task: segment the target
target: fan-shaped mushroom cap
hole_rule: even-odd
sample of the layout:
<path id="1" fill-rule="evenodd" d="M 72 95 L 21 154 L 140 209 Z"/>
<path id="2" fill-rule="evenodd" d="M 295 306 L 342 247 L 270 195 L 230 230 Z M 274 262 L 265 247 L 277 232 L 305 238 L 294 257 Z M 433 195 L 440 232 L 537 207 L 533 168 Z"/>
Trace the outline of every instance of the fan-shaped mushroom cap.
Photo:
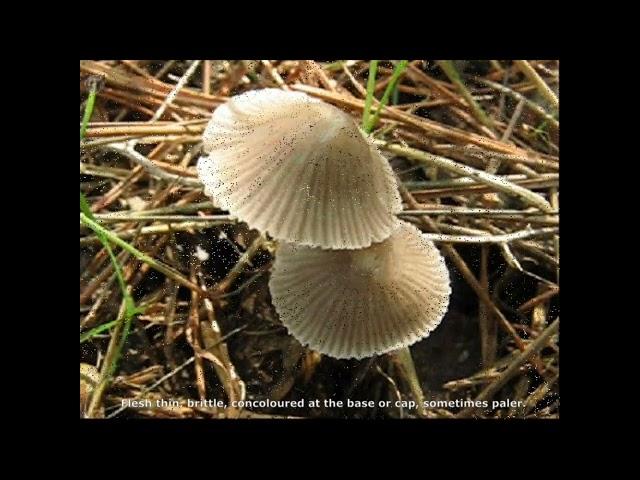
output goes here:
<path id="1" fill-rule="evenodd" d="M 396 214 L 402 207 L 394 175 L 387 161 L 361 132 L 351 117 L 338 108 L 299 92 L 288 92 L 276 89 L 263 89 L 236 96 L 215 110 L 203 136 L 204 149 L 210 156 L 200 158 L 197 168 L 207 194 L 220 206 L 253 228 L 267 232 L 277 239 L 305 245 L 339 249 L 363 248 L 387 238 L 397 226 Z"/>
<path id="2" fill-rule="evenodd" d="M 384 353 L 410 345 L 427 336 L 440 322 L 448 307 L 450 288 L 449 274 L 443 258 L 433 243 L 425 238 L 415 226 L 402 221 L 400 227 L 388 240 L 361 250 L 325 250 L 282 243 L 277 252 L 274 268 L 269 284 L 273 303 L 283 323 L 294 337 L 312 349 L 335 358 L 361 358 Z"/>

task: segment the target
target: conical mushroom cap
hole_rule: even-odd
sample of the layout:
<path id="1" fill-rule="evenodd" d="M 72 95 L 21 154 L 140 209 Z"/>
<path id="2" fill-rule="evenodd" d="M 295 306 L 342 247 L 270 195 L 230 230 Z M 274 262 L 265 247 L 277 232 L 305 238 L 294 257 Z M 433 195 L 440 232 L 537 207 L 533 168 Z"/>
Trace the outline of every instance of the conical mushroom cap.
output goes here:
<path id="1" fill-rule="evenodd" d="M 203 135 L 204 150 L 210 155 L 200 159 L 196 168 L 208 194 L 220 206 L 253 228 L 266 232 L 277 239 L 304 245 L 335 249 L 363 248 L 387 238 L 397 226 L 396 214 L 402 207 L 394 175 L 387 161 L 360 131 L 351 117 L 339 109 L 302 93 L 263 88 L 237 96 L 216 109 Z"/>
<path id="2" fill-rule="evenodd" d="M 282 243 L 277 252 L 273 271 L 269 284 L 273 303 L 283 323 L 295 338 L 312 349 L 335 358 L 362 358 L 391 351 L 408 346 L 427 336 L 440 322 L 448 307 L 450 291 L 449 274 L 443 258 L 433 243 L 425 238 L 415 226 L 402 221 L 400 228 L 387 240 L 362 250 L 326 250 Z"/>

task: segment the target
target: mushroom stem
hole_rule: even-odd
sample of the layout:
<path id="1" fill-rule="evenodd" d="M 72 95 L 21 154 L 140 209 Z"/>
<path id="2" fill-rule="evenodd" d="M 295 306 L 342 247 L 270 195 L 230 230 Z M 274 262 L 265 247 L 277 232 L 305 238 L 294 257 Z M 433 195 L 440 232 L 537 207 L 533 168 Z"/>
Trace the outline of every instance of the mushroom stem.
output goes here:
<path id="1" fill-rule="evenodd" d="M 422 417 L 426 417 L 426 411 L 424 407 L 424 395 L 419 378 L 418 378 L 413 359 L 409 347 L 404 347 L 404 348 L 397 350 L 391 354 L 404 373 L 412 393 L 417 404 L 417 412 Z"/>

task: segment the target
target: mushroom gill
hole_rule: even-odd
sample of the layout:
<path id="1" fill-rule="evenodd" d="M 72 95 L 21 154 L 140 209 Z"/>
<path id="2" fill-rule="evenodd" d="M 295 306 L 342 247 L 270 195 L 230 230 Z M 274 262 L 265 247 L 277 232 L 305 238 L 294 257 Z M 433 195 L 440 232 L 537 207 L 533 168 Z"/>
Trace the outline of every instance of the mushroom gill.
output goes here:
<path id="1" fill-rule="evenodd" d="M 361 131 L 349 115 L 338 108 L 299 92 L 291 92 L 274 89 L 261 89 L 236 96 L 215 110 L 203 136 L 204 149 L 208 156 L 200 159 L 196 168 L 208 194 L 220 206 L 253 228 L 269 233 L 274 238 L 297 244 L 333 249 L 358 249 L 386 239 L 399 226 L 395 214 L 401 211 L 402 206 L 394 175 L 387 161 Z"/>
<path id="2" fill-rule="evenodd" d="M 399 228 L 386 240 L 361 250 L 326 250 L 284 243 L 279 247 L 269 285 L 273 303 L 284 325 L 295 338 L 312 349 L 335 358 L 361 358 L 384 353 L 408 346 L 427 336 L 441 321 L 448 307 L 450 288 L 449 274 L 443 258 L 433 243 L 425 238 L 414 225 L 401 221 Z"/>

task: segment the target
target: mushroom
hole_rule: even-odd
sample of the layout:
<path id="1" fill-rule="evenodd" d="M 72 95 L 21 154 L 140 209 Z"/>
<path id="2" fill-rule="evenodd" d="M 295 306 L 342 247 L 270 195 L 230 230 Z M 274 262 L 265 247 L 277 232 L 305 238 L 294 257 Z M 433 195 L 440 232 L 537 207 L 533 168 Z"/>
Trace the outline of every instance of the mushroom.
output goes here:
<path id="1" fill-rule="evenodd" d="M 220 206 L 253 228 L 266 232 L 276 239 L 298 244 L 333 249 L 359 249 L 387 239 L 399 224 L 395 214 L 403 210 L 394 175 L 388 162 L 360 129 L 349 115 L 338 108 L 304 94 L 276 89 L 262 89 L 238 95 L 216 109 L 203 135 L 204 152 L 209 155 L 198 160 L 197 170 L 206 192 Z"/>
<path id="2" fill-rule="evenodd" d="M 362 358 L 385 353 L 408 346 L 429 335 L 441 321 L 448 307 L 450 291 L 449 274 L 443 258 L 433 243 L 425 238 L 415 226 L 406 222 L 400 222 L 399 228 L 386 240 L 361 250 L 326 250 L 284 243 L 279 247 L 269 285 L 273 302 L 282 322 L 293 336 L 311 349 L 335 358 Z"/>

